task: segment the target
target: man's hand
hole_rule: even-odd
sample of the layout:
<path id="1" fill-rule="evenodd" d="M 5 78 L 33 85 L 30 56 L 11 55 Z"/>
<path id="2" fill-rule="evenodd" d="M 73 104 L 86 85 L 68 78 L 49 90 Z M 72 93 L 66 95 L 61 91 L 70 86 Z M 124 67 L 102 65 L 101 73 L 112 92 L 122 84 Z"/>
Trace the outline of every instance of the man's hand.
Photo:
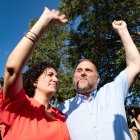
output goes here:
<path id="1" fill-rule="evenodd" d="M 124 20 L 120 20 L 118 21 L 114 20 L 112 23 L 113 28 L 118 34 L 120 31 L 127 30 L 127 26 L 126 22 L 122 21 Z"/>

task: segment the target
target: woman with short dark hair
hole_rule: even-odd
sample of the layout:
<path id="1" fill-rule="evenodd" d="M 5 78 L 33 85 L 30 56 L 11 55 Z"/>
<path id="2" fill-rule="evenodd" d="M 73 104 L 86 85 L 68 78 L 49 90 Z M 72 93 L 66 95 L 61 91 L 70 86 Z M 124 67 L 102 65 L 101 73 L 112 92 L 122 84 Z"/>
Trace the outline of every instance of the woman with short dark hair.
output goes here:
<path id="1" fill-rule="evenodd" d="M 65 121 L 66 117 L 61 112 L 54 108 L 49 104 L 50 99 L 54 96 L 57 90 L 58 86 L 58 80 L 57 73 L 53 66 L 46 62 L 40 62 L 35 66 L 31 67 L 22 77 L 22 71 L 35 47 L 38 40 L 43 34 L 48 26 L 53 23 L 60 23 L 64 24 L 67 22 L 66 15 L 62 14 L 57 10 L 50 10 L 46 7 L 41 16 L 34 26 L 30 30 L 22 39 L 15 48 L 10 55 L 6 63 L 4 78 L 4 85 L 1 92 L 2 96 L 2 105 L 0 108 L 0 121 L 2 124 L 1 132 L 3 140 L 70 140 L 68 130 Z"/>

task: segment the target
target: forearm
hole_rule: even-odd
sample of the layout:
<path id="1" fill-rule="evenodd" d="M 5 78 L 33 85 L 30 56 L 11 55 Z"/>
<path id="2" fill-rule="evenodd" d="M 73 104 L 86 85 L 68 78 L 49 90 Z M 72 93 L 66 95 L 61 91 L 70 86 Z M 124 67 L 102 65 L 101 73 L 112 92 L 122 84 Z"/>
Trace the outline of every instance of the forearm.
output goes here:
<path id="1" fill-rule="evenodd" d="M 44 23 L 43 23 L 39 20 L 38 20 L 35 25 L 31 28 L 30 32 L 28 32 L 28 36 L 24 36 L 12 52 L 9 57 L 6 64 L 6 69 L 10 74 L 11 75 L 15 73 L 16 74 L 21 73 L 21 72 L 23 68 L 27 62 L 33 50 L 35 49 L 36 43 L 33 42 L 33 41 L 28 38 L 28 37 L 33 36 L 35 38 L 36 38 L 36 42 L 38 41 L 38 40 L 44 32 L 46 29 L 46 24 L 48 23 L 45 23 L 45 26 L 43 25 Z M 35 36 L 34 34 L 35 34 L 37 35 Z M 49 19 L 48 22 L 49 24 Z M 37 36 L 38 36 L 38 38 L 36 37 Z"/>
<path id="2" fill-rule="evenodd" d="M 35 48 L 37 42 L 44 32 L 46 31 L 48 24 L 56 23 L 65 24 L 67 21 L 66 16 L 63 14 L 59 14 L 61 13 L 57 10 L 49 10 L 46 6 L 44 10 L 44 11 L 37 22 L 35 24 L 31 29 L 21 40 L 12 52 L 9 57 L 6 63 L 6 65 L 4 77 L 4 86 L 3 91 L 4 97 L 11 94 L 17 94 L 21 88 L 22 86 L 22 70 L 23 68 L 26 64 L 31 54 Z"/>
<path id="3" fill-rule="evenodd" d="M 17 74 L 21 72 L 26 63 L 26 62 L 28 59 L 31 53 L 34 49 L 35 48 L 35 44 L 28 39 L 29 38 L 23 37 L 22 40 L 21 40 L 13 51 L 8 58 L 6 65 L 6 71 L 11 75 L 15 74 L 13 73 Z"/>
<path id="4" fill-rule="evenodd" d="M 136 46 L 133 41 L 127 29 L 128 28 L 121 30 L 117 33 L 119 34 L 122 41 L 123 45 L 125 49 L 126 58 L 126 62 L 128 67 L 131 66 L 133 66 L 133 68 L 136 68 L 139 72 L 140 68 L 140 56 L 139 51 L 138 51 Z"/>
<path id="5" fill-rule="evenodd" d="M 4 98 L 7 96 L 12 95 L 10 94 L 15 94 L 19 93 L 19 92 L 23 85 L 22 82 L 22 70 L 26 64 L 31 54 L 35 48 L 37 42 L 42 35 L 45 31 L 48 25 L 51 20 L 50 19 L 48 10 L 45 10 L 42 15 L 36 23 L 31 29 L 21 40 L 17 45 L 8 58 L 7 62 L 6 63 L 4 78 L 4 88 L 3 92 Z"/>

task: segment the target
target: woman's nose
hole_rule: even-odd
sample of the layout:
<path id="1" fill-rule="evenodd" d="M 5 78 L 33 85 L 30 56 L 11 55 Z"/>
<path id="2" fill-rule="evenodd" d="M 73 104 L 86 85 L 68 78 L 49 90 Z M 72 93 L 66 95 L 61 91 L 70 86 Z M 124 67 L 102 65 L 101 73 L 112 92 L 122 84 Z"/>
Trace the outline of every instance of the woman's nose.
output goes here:
<path id="1" fill-rule="evenodd" d="M 59 80 L 55 75 L 53 78 L 54 81 L 58 82 Z"/>

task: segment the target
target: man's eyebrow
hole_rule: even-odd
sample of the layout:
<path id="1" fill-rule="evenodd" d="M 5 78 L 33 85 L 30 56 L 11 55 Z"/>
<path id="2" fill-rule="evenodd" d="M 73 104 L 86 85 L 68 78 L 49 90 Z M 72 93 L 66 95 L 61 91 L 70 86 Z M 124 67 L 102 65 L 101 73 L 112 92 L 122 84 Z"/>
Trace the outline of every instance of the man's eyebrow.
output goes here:
<path id="1" fill-rule="evenodd" d="M 94 70 L 91 68 L 85 68 L 85 70 Z"/>
<path id="2" fill-rule="evenodd" d="M 83 68 L 79 67 L 81 68 L 77 68 L 77 70 L 82 70 L 83 69 L 88 70 L 92 70 L 92 68 Z"/>
<path id="3" fill-rule="evenodd" d="M 78 68 L 75 70 L 82 70 L 82 68 Z"/>

